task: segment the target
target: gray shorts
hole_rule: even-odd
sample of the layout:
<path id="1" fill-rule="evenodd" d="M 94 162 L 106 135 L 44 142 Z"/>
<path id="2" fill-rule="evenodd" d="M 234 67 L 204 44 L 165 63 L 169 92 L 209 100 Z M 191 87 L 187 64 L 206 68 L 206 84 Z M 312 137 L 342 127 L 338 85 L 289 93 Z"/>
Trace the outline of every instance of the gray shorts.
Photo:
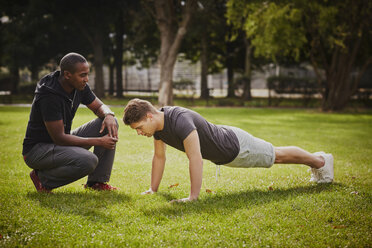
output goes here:
<path id="1" fill-rule="evenodd" d="M 275 160 L 275 153 L 274 148 L 272 144 L 261 139 L 255 137 L 240 128 L 228 126 L 236 135 L 239 141 L 240 149 L 239 153 L 235 159 L 231 162 L 224 166 L 234 167 L 251 168 L 259 167 L 270 168 L 274 164 Z"/>

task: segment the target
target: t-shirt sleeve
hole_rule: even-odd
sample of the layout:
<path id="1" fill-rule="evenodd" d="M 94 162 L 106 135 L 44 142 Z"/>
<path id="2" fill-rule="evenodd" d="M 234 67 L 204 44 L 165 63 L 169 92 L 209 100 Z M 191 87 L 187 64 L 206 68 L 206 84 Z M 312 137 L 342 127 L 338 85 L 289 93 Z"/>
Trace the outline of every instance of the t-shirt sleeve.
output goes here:
<path id="1" fill-rule="evenodd" d="M 96 98 L 96 96 L 90 88 L 88 84 L 87 84 L 82 93 L 82 99 L 81 103 L 85 105 L 88 105 L 93 102 Z"/>
<path id="2" fill-rule="evenodd" d="M 179 137 L 182 141 L 186 139 L 187 137 L 192 131 L 197 129 L 193 121 L 192 116 L 191 116 L 186 113 L 180 115 L 176 122 L 175 129 L 175 133 L 178 134 Z"/>
<path id="3" fill-rule="evenodd" d="M 61 102 L 59 98 L 54 95 L 50 94 L 49 96 L 45 96 L 41 98 L 38 102 L 40 109 L 41 114 L 43 121 L 51 121 L 62 120 L 63 118 L 63 107 Z"/>
<path id="4" fill-rule="evenodd" d="M 153 137 L 155 138 L 153 139 L 160 140 L 160 138 L 158 134 L 156 133 L 154 133 Z"/>

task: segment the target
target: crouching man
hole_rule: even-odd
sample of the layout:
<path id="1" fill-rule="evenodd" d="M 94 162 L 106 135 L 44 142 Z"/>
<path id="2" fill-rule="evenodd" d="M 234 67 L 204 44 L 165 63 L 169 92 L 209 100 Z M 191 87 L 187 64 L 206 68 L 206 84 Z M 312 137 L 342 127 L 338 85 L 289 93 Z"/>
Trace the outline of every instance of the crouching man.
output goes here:
<path id="1" fill-rule="evenodd" d="M 118 125 L 113 112 L 97 98 L 88 85 L 89 64 L 81 54 L 69 53 L 63 57 L 60 63 L 60 71 L 56 71 L 43 77 L 37 85 L 26 133 L 23 144 L 23 155 L 25 163 L 32 169 L 30 176 L 38 192 L 49 192 L 54 189 L 70 183 L 88 175 L 86 187 L 96 190 L 115 190 L 116 188 L 107 184 L 110 178 L 114 159 L 116 143 L 118 139 Z M 72 121 L 81 102 L 85 105 L 99 118 L 95 119 L 72 131 L 71 130 Z M 94 145 L 94 153 L 87 150 Z"/>

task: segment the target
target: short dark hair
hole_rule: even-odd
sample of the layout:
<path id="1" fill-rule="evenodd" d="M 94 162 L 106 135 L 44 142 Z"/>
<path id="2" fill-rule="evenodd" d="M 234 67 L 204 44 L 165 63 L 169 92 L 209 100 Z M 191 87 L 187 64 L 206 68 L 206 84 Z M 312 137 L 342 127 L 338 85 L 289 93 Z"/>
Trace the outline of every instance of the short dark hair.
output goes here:
<path id="1" fill-rule="evenodd" d="M 81 55 L 77 53 L 68 53 L 61 59 L 60 64 L 61 75 L 63 75 L 65 70 L 73 74 L 74 72 L 75 74 L 76 69 L 75 65 L 78 63 L 87 63 L 87 60 Z"/>
<path id="2" fill-rule="evenodd" d="M 155 114 L 157 110 L 156 109 L 149 101 L 143 100 L 137 98 L 133 98 L 135 99 L 130 100 L 124 110 L 123 122 L 127 125 L 138 122 L 144 119 L 149 112 Z"/>

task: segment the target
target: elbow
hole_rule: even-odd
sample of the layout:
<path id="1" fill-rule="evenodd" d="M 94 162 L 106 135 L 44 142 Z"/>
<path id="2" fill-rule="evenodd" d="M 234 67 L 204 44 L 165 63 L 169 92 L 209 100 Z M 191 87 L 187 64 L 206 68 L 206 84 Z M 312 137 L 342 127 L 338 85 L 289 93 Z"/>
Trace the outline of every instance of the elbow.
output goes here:
<path id="1" fill-rule="evenodd" d="M 53 141 L 55 145 L 64 146 L 66 145 L 66 143 L 60 140 L 53 140 Z"/>
<path id="2" fill-rule="evenodd" d="M 66 140 L 62 134 L 61 136 L 53 137 L 52 138 L 54 144 L 57 145 L 61 146 L 65 146 L 67 145 Z"/>

